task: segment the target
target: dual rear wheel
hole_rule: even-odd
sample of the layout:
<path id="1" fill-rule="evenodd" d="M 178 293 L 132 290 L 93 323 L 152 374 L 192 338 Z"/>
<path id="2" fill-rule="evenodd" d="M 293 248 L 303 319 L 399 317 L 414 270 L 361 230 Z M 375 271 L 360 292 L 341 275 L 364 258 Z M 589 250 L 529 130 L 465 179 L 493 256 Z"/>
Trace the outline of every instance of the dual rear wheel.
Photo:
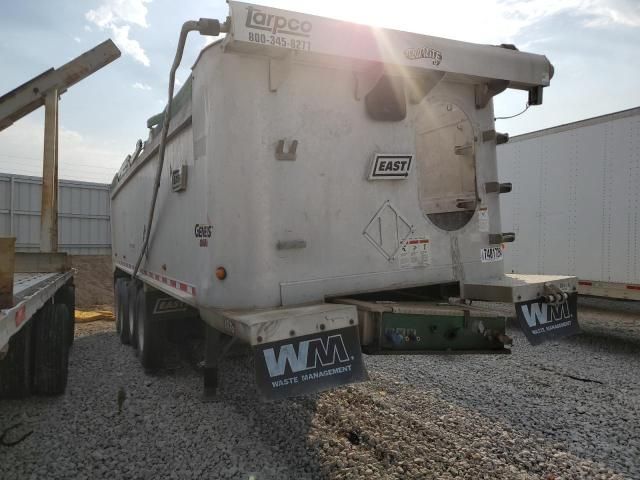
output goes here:
<path id="1" fill-rule="evenodd" d="M 141 281 L 127 278 L 118 278 L 115 285 L 116 315 L 116 327 L 121 342 L 126 345 L 131 345 L 138 356 L 142 365 L 145 369 L 152 370 L 161 366 L 162 358 L 164 322 L 153 319 L 153 311 L 149 308 L 148 295 Z"/>
<path id="2" fill-rule="evenodd" d="M 20 331 L 10 339 L 8 355 L 0 362 L 0 398 L 22 398 L 32 393 L 44 395 L 59 395 L 64 393 L 67 384 L 69 351 L 73 333 L 72 317 L 67 303 L 55 303 L 50 299 Z M 70 297 L 64 297 L 73 304 L 73 291 Z"/>

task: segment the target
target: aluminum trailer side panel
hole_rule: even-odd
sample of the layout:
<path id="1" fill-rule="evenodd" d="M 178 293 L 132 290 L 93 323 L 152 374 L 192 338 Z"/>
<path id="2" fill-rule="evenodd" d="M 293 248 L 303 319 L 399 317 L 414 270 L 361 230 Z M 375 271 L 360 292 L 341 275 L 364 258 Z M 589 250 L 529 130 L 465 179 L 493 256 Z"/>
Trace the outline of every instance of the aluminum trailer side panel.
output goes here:
<path id="1" fill-rule="evenodd" d="M 501 197 L 501 211 L 504 228 L 516 232 L 518 241 L 508 247 L 504 257 L 506 271 L 546 274 L 568 273 L 577 276 L 586 288 L 590 282 L 617 283 L 630 292 L 640 282 L 640 108 L 516 137 L 498 148 L 499 180 L 513 182 L 513 192 Z"/>
<path id="2" fill-rule="evenodd" d="M 348 70 L 293 63 L 287 79 L 275 94 L 268 89 L 269 57 L 224 52 L 219 44 L 203 52 L 194 70 L 193 99 L 207 99 L 193 102 L 191 123 L 170 141 L 148 257 L 142 267 L 153 276 L 169 281 L 167 292 L 194 291 L 195 302 L 202 307 L 231 308 L 257 308 L 317 301 L 331 295 L 454 281 L 457 276 L 490 277 L 502 274 L 502 263 L 480 263 L 480 248 L 488 245 L 487 234 L 480 231 L 477 212 L 465 226 L 454 232 L 442 231 L 425 218 L 419 199 L 420 172 L 427 167 L 418 164 L 405 180 L 383 181 L 367 180 L 375 153 L 415 154 L 417 125 L 428 110 L 426 104 L 410 105 L 406 120 L 395 122 L 376 122 L 368 118 L 362 101 L 354 99 L 353 74 Z M 136 260 L 144 234 L 144 225 L 157 158 L 153 155 L 143 160 L 112 194 L 114 262 L 127 271 Z M 387 258 L 363 234 L 380 211 L 387 221 L 398 213 L 402 236 L 408 233 L 402 222 L 414 228 L 413 236 L 429 239 L 430 263 L 421 268 L 401 268 L 398 257 Z M 477 135 L 493 128 L 493 108 L 475 109 L 473 85 L 443 82 L 432 91 L 433 101 L 450 101 L 466 112 Z M 491 231 L 500 231 L 497 196 L 484 194 L 483 183 L 496 180 L 495 142 L 475 144 L 476 180 L 483 206 L 489 207 Z M 299 141 L 296 161 L 277 161 L 274 153 L 280 139 Z M 174 193 L 169 184 L 172 169 L 188 166 L 187 190 Z M 223 264 L 230 274 L 224 282 L 215 280 L 215 268 Z M 199 236 L 198 226 L 212 227 L 210 238 Z M 454 269 L 453 258 L 461 263 Z"/>

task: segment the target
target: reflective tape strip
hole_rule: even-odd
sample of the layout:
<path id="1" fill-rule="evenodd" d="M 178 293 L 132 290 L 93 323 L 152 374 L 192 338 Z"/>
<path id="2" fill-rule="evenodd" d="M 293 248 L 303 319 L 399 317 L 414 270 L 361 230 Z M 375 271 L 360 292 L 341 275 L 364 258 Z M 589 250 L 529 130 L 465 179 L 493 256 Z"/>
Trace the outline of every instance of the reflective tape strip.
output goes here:
<path id="1" fill-rule="evenodd" d="M 140 268 L 139 272 L 144 275 L 151 278 L 172 288 L 176 289 L 194 296 L 196 295 L 196 287 L 185 282 L 161 275 L 155 272 L 148 271 Z M 119 261 L 115 263 L 128 269 L 133 271 L 135 266 L 126 262 Z"/>

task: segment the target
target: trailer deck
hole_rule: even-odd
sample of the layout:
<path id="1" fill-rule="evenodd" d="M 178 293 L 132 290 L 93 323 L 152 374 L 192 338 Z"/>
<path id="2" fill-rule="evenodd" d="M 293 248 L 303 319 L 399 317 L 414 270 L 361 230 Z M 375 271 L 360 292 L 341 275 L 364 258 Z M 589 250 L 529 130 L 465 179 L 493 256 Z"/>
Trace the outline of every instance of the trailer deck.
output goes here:
<path id="1" fill-rule="evenodd" d="M 13 287 L 15 303 L 13 307 L 0 310 L 0 351 L 8 345 L 9 339 L 21 329 L 27 319 L 34 315 L 44 304 L 48 300 L 52 298 L 53 294 L 73 276 L 73 270 L 62 272 L 15 273 Z"/>

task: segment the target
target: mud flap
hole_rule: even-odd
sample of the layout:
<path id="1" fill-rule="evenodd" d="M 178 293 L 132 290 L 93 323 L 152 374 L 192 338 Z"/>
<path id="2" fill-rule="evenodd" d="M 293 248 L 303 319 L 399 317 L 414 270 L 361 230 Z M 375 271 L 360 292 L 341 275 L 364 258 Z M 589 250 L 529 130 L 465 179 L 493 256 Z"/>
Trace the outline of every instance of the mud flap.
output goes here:
<path id="1" fill-rule="evenodd" d="M 357 325 L 350 327 L 283 340 L 253 347 L 254 352 L 257 386 L 265 398 L 273 400 L 293 396 L 303 395 L 325 390 L 341 385 L 369 380 L 363 363 Z"/>
<path id="2" fill-rule="evenodd" d="M 517 318 L 519 323 L 529 342 L 533 345 L 537 345 L 548 340 L 574 335 L 580 332 L 578 323 L 577 306 L 577 293 L 571 293 L 563 303 L 553 304 L 546 303 L 541 300 L 535 300 L 523 302 L 519 302 L 515 304 Z"/>

